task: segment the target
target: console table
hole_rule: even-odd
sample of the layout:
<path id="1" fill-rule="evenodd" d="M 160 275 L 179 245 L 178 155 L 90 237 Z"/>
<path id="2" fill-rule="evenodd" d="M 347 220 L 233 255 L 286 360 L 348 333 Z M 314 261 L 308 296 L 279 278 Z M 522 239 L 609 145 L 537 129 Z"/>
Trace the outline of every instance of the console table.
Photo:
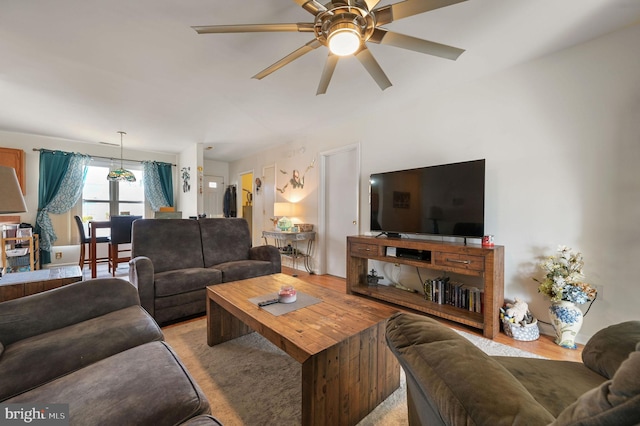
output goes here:
<path id="1" fill-rule="evenodd" d="M 52 289 L 76 282 L 80 281 L 84 278 L 78 265 L 73 265 L 27 272 L 19 272 L 3 275 L 0 279 L 0 302 L 11 300 Z"/>
<path id="2" fill-rule="evenodd" d="M 265 244 L 268 244 L 268 239 L 271 238 L 275 241 L 274 245 L 278 248 L 283 257 L 291 258 L 293 263 L 293 269 L 296 269 L 297 260 L 300 256 L 304 261 L 304 266 L 307 272 L 312 272 L 310 261 L 310 256 L 315 238 L 316 231 L 300 232 L 276 231 L 263 231 L 261 236 L 265 239 Z M 307 242 L 306 251 L 301 251 L 298 247 L 298 242 Z"/>

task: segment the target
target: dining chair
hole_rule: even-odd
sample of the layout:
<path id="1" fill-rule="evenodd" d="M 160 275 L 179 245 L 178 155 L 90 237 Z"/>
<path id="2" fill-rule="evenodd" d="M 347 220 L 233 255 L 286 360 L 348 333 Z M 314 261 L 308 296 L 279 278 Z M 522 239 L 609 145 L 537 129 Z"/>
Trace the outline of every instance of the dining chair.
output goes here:
<path id="1" fill-rule="evenodd" d="M 78 215 L 74 216 L 78 229 L 80 240 L 80 252 L 79 265 L 82 270 L 85 264 L 91 264 L 91 258 L 86 259 L 85 256 L 87 251 L 86 248 L 90 245 L 91 241 L 91 237 L 86 235 L 84 226 L 81 218 Z M 96 243 L 110 243 L 110 237 L 96 237 Z M 108 262 L 110 257 L 105 257 L 103 258 L 97 258 L 95 262 Z M 91 252 L 89 249 L 89 253 Z M 110 269 L 110 263 L 109 266 Z"/>
<path id="2" fill-rule="evenodd" d="M 120 249 L 118 245 L 122 245 L 131 243 L 131 234 L 132 224 L 135 220 L 143 218 L 141 216 L 121 215 L 119 216 L 111 216 L 110 220 L 111 224 L 111 228 L 109 262 L 112 276 L 114 276 L 119 263 L 124 263 L 130 261 L 130 253 L 129 256 L 120 257 L 120 253 L 125 252 L 130 252 L 130 248 Z"/>

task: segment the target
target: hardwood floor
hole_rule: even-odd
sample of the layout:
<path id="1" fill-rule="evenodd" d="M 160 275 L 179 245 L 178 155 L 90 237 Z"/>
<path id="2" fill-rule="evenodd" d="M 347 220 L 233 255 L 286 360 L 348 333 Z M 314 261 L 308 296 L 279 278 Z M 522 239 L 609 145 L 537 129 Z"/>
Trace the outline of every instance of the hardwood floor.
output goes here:
<path id="1" fill-rule="evenodd" d="M 507 336 L 502 332 L 493 340 L 499 343 L 503 344 L 542 356 L 551 359 L 581 362 L 582 344 L 575 350 L 563 348 L 555 344 L 551 336 L 541 335 L 538 340 L 530 342 L 524 342 L 515 340 Z M 346 284 L 345 279 L 329 275 L 320 275 L 310 274 L 303 271 L 296 271 L 300 279 L 331 289 L 342 292 L 346 292 Z M 453 328 L 454 328 L 478 335 L 482 338 L 482 333 L 478 330 L 448 321 L 435 318 Z M 121 264 L 116 271 L 116 276 L 121 278 L 128 279 L 128 265 Z M 98 266 L 98 277 L 109 277 L 112 275 L 107 272 L 107 264 Z M 89 279 L 91 275 L 87 266 L 83 269 L 84 279 Z M 294 270 L 283 266 L 281 272 L 292 275 Z"/>

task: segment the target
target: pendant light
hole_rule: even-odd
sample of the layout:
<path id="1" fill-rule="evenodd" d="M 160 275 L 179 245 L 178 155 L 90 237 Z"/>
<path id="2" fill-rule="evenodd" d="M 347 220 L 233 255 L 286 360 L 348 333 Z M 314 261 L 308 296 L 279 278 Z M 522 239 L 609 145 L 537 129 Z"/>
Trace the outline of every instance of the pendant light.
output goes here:
<path id="1" fill-rule="evenodd" d="M 120 143 L 120 168 L 115 170 L 110 171 L 107 177 L 107 181 L 120 181 L 135 182 L 136 179 L 133 173 L 123 168 L 123 136 L 127 133 L 123 131 L 118 131 L 121 140 Z"/>

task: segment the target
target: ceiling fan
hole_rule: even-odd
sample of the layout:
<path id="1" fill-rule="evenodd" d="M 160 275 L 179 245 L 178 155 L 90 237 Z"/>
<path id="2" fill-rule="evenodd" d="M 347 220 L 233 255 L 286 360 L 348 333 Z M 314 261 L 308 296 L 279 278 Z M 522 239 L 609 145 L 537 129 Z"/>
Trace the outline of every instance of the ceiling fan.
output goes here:
<path id="1" fill-rule="evenodd" d="M 315 16 L 313 23 L 255 24 L 200 26 L 191 27 L 199 34 L 259 32 L 314 32 L 315 38 L 301 47 L 252 77 L 258 79 L 263 78 L 320 46 L 328 46 L 329 54 L 322 73 L 316 95 L 325 94 L 340 56 L 353 55 L 359 60 L 382 90 L 390 87 L 391 83 L 382 69 L 367 47 L 366 42 L 388 45 L 449 59 L 456 60 L 465 50 L 386 30 L 382 26 L 403 18 L 459 3 L 468 0 L 407 0 L 376 8 L 380 0 L 332 0 L 325 5 L 313 0 L 293 0 L 301 7 Z"/>

